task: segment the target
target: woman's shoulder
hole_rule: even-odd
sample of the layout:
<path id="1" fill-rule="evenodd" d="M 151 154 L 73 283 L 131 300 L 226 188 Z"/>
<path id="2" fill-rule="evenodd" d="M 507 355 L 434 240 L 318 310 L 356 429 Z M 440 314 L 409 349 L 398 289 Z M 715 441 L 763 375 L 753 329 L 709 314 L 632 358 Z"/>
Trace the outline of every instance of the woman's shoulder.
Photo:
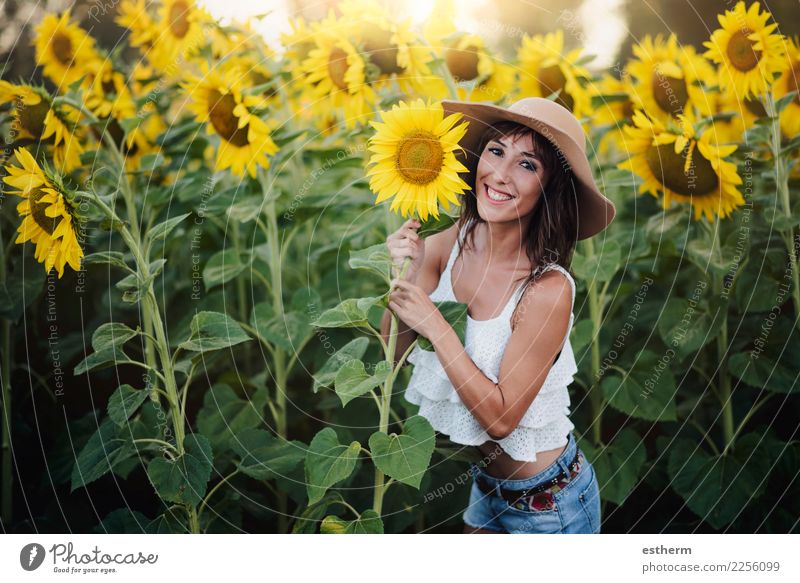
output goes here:
<path id="1" fill-rule="evenodd" d="M 544 272 L 542 276 L 543 277 L 549 273 L 551 274 L 557 272 L 562 274 L 563 278 L 567 279 L 574 292 L 575 286 L 575 281 L 573 276 L 568 269 L 559 264 L 555 263 L 550 263 L 543 268 Z M 556 275 L 556 279 L 560 279 L 560 277 Z M 550 274 L 551 279 L 554 277 Z"/>
<path id="2" fill-rule="evenodd" d="M 567 269 L 556 263 L 552 263 L 544 266 L 541 273 L 533 284 L 538 286 L 553 298 L 565 296 L 571 300 L 574 298 L 575 290 L 575 282 L 573 277 Z M 528 294 L 533 285 L 532 285 L 525 290 Z"/>
<path id="3" fill-rule="evenodd" d="M 512 329 L 515 329 L 520 320 L 521 316 L 527 312 L 529 307 L 535 304 L 551 311 L 563 311 L 571 314 L 574 303 L 575 285 L 574 280 L 568 270 L 557 264 L 553 264 L 545 267 L 539 277 L 530 281 L 522 291 L 517 307 L 514 312 Z"/>

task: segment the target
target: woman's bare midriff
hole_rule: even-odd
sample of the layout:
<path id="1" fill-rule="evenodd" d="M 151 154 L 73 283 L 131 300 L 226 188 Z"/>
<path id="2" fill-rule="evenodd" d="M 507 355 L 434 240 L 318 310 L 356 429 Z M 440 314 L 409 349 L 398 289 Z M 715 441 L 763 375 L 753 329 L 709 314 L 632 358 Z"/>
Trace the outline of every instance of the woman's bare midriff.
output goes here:
<path id="1" fill-rule="evenodd" d="M 537 452 L 535 462 L 527 462 L 514 460 L 495 442 L 490 441 L 477 446 L 487 464 L 484 470 L 488 474 L 501 479 L 510 479 L 515 480 L 533 477 L 552 464 L 566 449 L 566 445 L 555 449 Z"/>

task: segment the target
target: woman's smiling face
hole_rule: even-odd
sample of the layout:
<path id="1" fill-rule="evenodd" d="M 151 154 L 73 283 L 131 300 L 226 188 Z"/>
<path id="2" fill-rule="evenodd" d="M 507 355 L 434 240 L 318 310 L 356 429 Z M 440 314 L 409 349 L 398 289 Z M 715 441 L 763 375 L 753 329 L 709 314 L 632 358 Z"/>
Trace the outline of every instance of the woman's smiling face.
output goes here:
<path id="1" fill-rule="evenodd" d="M 547 178 L 543 163 L 534 148 L 532 137 L 529 133 L 515 136 L 498 136 L 487 143 L 477 164 L 475 189 L 478 211 L 483 221 L 494 222 L 516 220 L 532 212 L 542 194 Z"/>

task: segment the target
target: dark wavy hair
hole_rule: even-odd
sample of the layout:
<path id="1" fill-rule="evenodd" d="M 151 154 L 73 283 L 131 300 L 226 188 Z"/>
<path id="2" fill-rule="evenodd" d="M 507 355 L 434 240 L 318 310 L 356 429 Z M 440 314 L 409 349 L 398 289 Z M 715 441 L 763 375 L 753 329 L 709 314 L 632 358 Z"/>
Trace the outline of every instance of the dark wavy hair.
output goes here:
<path id="1" fill-rule="evenodd" d="M 465 194 L 461 215 L 457 221 L 459 228 L 468 225 L 464 234 L 464 243 L 474 246 L 474 230 L 477 224 L 484 222 L 477 211 L 476 186 L 477 163 L 488 142 L 499 137 L 521 137 L 527 134 L 531 135 L 534 149 L 546 171 L 547 178 L 542 194 L 533 211 L 527 232 L 522 234 L 526 252 L 534 268 L 525 280 L 525 287 L 538 278 L 546 264 L 556 263 L 569 271 L 577 239 L 578 226 L 577 187 L 572 172 L 553 144 L 541 134 L 526 126 L 510 121 L 502 121 L 487 128 L 483 135 L 475 152 L 468 152 L 467 165 L 470 171 L 465 180 L 473 188 Z"/>

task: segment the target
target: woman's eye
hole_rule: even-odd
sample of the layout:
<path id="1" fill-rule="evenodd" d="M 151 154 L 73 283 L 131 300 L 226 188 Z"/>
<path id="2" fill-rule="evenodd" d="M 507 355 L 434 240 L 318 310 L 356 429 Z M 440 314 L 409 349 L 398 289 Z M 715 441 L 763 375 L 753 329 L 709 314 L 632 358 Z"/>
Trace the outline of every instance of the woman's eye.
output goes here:
<path id="1" fill-rule="evenodd" d="M 536 172 L 536 166 L 529 161 L 525 160 L 521 163 L 525 168 L 533 172 Z M 503 152 L 502 149 L 495 147 L 489 147 L 486 149 L 496 156 L 502 156 Z"/>

